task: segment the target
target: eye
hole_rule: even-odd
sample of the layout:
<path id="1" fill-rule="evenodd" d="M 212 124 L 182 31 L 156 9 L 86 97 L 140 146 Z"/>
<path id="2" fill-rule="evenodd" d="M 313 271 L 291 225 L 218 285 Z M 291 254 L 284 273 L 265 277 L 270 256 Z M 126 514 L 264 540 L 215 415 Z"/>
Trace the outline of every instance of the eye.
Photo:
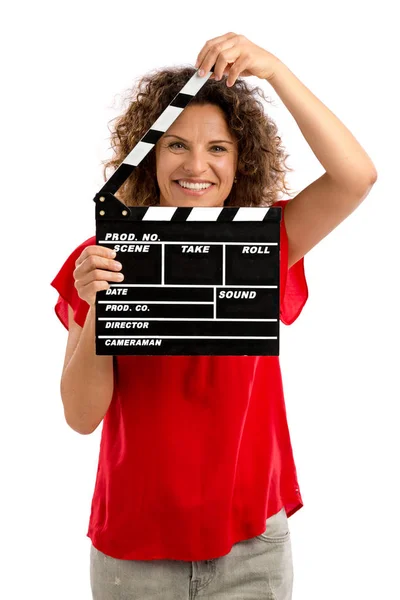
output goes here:
<path id="1" fill-rule="evenodd" d="M 168 148 L 169 147 L 173 147 L 179 145 L 183 146 L 183 144 L 179 142 L 176 142 L 169 144 Z"/>
<path id="2" fill-rule="evenodd" d="M 180 142 L 174 142 L 168 145 L 170 146 L 167 147 L 171 147 L 182 146 L 183 148 L 183 144 Z M 214 148 L 218 148 L 223 151 L 222 152 L 226 151 L 226 148 L 225 148 L 221 146 L 214 146 L 211 148 L 216 149 Z"/>

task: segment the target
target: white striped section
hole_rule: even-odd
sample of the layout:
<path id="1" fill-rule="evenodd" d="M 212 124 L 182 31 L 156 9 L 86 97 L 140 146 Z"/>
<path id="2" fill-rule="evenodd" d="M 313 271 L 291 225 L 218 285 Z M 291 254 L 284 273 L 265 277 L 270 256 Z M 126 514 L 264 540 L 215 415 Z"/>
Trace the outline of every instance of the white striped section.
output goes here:
<path id="1" fill-rule="evenodd" d="M 150 144 L 145 142 L 139 141 L 136 145 L 123 161 L 124 164 L 128 164 L 132 165 L 137 166 L 154 146 L 154 144 Z"/>
<path id="2" fill-rule="evenodd" d="M 172 336 L 154 335 L 132 336 L 113 336 L 99 335 L 98 338 L 101 339 L 141 339 L 143 338 L 148 339 L 152 338 L 153 339 L 205 339 L 218 340 L 225 339 L 230 340 L 234 339 L 243 340 L 259 340 L 274 339 L 278 339 L 277 336 L 197 336 Z"/>
<path id="3" fill-rule="evenodd" d="M 200 77 L 198 74 L 198 70 L 196 72 L 180 91 L 180 93 L 191 95 L 195 95 L 212 75 L 212 70 L 206 76 Z"/>
<path id="4" fill-rule="evenodd" d="M 268 212 L 270 207 L 241 207 L 238 211 L 234 217 L 233 221 L 262 221 Z"/>
<path id="5" fill-rule="evenodd" d="M 142 219 L 144 221 L 160 220 L 161 221 L 170 221 L 176 211 L 177 207 L 161 206 L 159 207 L 149 207 Z"/>
<path id="6" fill-rule="evenodd" d="M 226 257 L 226 246 L 227 245 L 223 244 L 223 248 L 222 265 L 222 285 L 225 286 L 226 284 L 226 271 L 225 267 Z"/>
<path id="7" fill-rule="evenodd" d="M 165 247 L 164 243 L 162 243 L 161 248 L 161 268 L 162 266 L 161 273 L 161 284 L 164 285 L 165 283 Z"/>
<path id="8" fill-rule="evenodd" d="M 101 240 L 98 243 L 111 245 L 117 243 L 142 245 L 153 244 L 159 244 L 178 245 L 189 244 L 194 245 L 198 244 L 203 245 L 226 245 L 230 246 L 237 245 L 245 245 L 274 246 L 278 245 L 278 242 L 263 242 L 245 241 L 237 242 L 227 241 L 223 242 L 199 241 L 197 242 L 192 240 L 170 241 L 147 241 L 137 240 Z"/>
<path id="9" fill-rule="evenodd" d="M 212 320 L 216 319 L 216 310 L 217 306 L 216 297 L 216 287 L 214 287 L 213 294 L 213 302 L 214 306 L 213 315 L 213 319 L 209 319 Z"/>
<path id="10" fill-rule="evenodd" d="M 233 288 L 248 288 L 252 290 L 265 289 L 270 289 L 277 288 L 277 285 L 270 285 L 266 286 L 257 284 L 251 285 L 227 284 L 224 286 L 221 284 L 190 284 L 184 283 L 186 284 L 163 284 L 163 287 L 171 287 L 204 288 L 222 287 Z M 120 284 L 110 283 L 110 287 L 142 287 L 158 289 L 161 284 L 126 284 L 124 283 Z M 125 300 L 121 300 L 122 304 Z"/>
<path id="11" fill-rule="evenodd" d="M 223 207 L 194 207 L 185 221 L 216 221 L 218 217 L 223 209 Z"/>
<path id="12" fill-rule="evenodd" d="M 150 128 L 156 130 L 165 132 L 171 125 L 181 113 L 184 109 L 183 108 L 175 107 L 169 105 L 155 122 Z"/>
<path id="13" fill-rule="evenodd" d="M 141 320 L 150 321 L 210 321 L 214 322 L 215 318 L 204 318 L 200 317 L 194 318 L 182 318 L 180 317 L 176 318 L 160 317 L 156 318 L 142 317 L 131 317 L 133 318 L 125 317 L 116 318 L 106 317 L 98 317 L 97 320 L 102 321 L 143 321 Z M 221 322 L 230 322 L 234 323 L 238 321 L 245 322 L 275 322 L 279 319 L 269 319 L 247 318 L 228 319 L 222 318 L 217 319 Z"/>
<path id="14" fill-rule="evenodd" d="M 214 303 L 211 301 L 156 301 L 138 300 L 134 301 L 124 300 L 96 300 L 100 304 L 134 304 L 146 302 L 146 304 L 168 304 L 199 305 L 209 305 Z"/>

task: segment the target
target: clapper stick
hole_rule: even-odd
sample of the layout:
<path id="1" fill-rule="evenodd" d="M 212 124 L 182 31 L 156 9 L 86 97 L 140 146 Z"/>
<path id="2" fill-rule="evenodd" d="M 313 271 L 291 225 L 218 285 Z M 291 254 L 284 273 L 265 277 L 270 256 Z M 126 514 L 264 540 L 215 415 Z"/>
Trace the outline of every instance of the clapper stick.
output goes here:
<path id="1" fill-rule="evenodd" d="M 113 195 L 140 163 L 210 77 L 213 69 L 202 79 L 195 73 L 132 150 L 94 198 L 96 205 L 96 243 L 114 249 L 123 267 L 124 283 L 110 283 L 110 289 L 99 291 L 96 296 L 96 355 L 279 355 L 280 207 L 205 207 L 127 206 Z"/>
<path id="2" fill-rule="evenodd" d="M 105 184 L 99 192 L 99 194 L 103 194 L 107 192 L 115 193 L 145 157 L 153 148 L 162 135 L 164 134 L 210 77 L 214 70 L 214 66 L 209 73 L 204 77 L 200 77 L 197 71 L 189 80 L 166 108 L 147 132 L 134 147 L 114 173 Z"/>

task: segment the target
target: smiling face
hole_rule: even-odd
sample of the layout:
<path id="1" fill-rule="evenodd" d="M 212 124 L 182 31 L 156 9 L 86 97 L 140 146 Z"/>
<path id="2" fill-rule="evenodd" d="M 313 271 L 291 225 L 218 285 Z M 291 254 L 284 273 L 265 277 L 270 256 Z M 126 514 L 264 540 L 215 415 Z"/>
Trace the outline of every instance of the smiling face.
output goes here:
<path id="1" fill-rule="evenodd" d="M 236 140 L 229 130 L 222 109 L 215 105 L 208 104 L 204 105 L 188 105 L 156 144 L 156 160 L 157 180 L 160 190 L 160 206 L 222 206 L 232 187 L 236 171 L 238 152 Z M 211 184 L 207 189 L 191 189 L 196 181 Z"/>

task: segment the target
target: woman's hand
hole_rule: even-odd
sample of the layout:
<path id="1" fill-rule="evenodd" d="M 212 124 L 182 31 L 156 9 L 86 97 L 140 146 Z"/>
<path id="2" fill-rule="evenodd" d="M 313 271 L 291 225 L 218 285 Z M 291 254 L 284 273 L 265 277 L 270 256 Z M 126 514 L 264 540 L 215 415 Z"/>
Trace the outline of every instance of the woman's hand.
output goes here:
<path id="1" fill-rule="evenodd" d="M 74 284 L 78 292 L 79 297 L 87 302 L 91 307 L 95 305 L 97 291 L 101 290 L 105 290 L 110 287 L 108 281 L 117 282 L 121 282 L 124 277 L 122 273 L 118 272 L 122 267 L 118 262 L 112 259 L 112 251 L 108 248 L 96 245 L 90 245 L 84 249 L 75 263 L 76 268 L 72 274 L 75 280 Z"/>
<path id="2" fill-rule="evenodd" d="M 239 76 L 256 76 L 262 79 L 270 80 L 274 75 L 275 67 L 279 61 L 277 57 L 261 47 L 254 44 L 244 36 L 230 32 L 222 36 L 217 37 L 206 42 L 198 56 L 195 66 L 204 72 L 203 75 L 207 74 L 215 64 L 214 72 L 210 78 L 220 80 L 224 74 L 228 75 L 226 83 L 228 87 L 232 86 Z"/>

